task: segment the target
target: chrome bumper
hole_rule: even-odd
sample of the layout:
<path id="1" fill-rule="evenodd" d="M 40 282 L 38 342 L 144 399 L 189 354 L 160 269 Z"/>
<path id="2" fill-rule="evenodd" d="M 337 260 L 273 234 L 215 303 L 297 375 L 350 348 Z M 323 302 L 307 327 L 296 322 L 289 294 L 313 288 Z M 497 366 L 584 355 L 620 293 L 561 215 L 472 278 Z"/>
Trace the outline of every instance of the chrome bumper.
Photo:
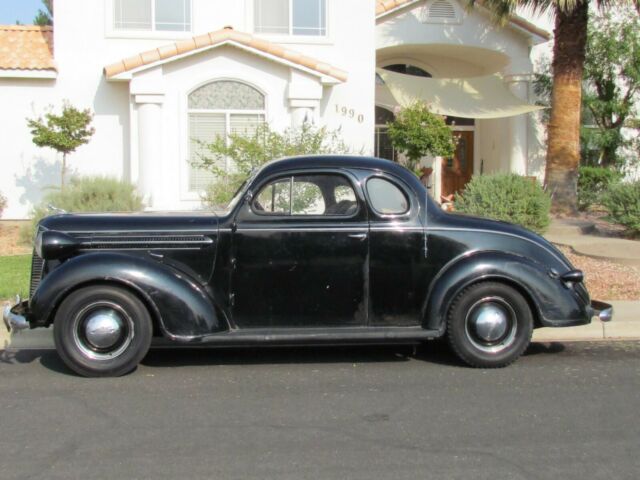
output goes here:
<path id="1" fill-rule="evenodd" d="M 14 309 L 21 312 L 24 307 L 24 303 L 23 303 L 18 295 L 16 298 L 16 304 L 12 307 L 8 304 L 4 306 L 3 311 L 3 320 L 6 327 L 9 332 L 14 331 L 19 331 L 30 328 L 29 323 L 24 316 L 19 313 L 13 311 Z"/>
<path id="2" fill-rule="evenodd" d="M 613 307 L 609 304 L 600 301 L 592 300 L 591 303 L 591 308 L 593 313 L 592 316 L 596 316 L 603 322 L 608 322 L 612 320 L 613 314 Z"/>

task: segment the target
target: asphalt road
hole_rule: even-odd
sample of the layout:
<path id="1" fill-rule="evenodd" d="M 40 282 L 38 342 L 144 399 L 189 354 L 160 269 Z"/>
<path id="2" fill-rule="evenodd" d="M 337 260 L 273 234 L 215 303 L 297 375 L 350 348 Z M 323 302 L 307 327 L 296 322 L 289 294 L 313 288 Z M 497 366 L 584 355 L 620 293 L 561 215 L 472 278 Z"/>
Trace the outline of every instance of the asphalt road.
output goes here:
<path id="1" fill-rule="evenodd" d="M 287 479 L 541 479 L 637 479 L 640 475 L 640 342 L 608 343 L 536 344 L 514 366 L 499 370 L 474 370 L 460 366 L 445 348 L 437 344 L 423 348 L 414 356 L 409 348 L 331 348 L 259 350 L 154 350 L 135 373 L 119 379 L 84 379 L 71 374 L 52 351 L 3 352 L 0 364 L 0 479 L 128 478 Z"/>

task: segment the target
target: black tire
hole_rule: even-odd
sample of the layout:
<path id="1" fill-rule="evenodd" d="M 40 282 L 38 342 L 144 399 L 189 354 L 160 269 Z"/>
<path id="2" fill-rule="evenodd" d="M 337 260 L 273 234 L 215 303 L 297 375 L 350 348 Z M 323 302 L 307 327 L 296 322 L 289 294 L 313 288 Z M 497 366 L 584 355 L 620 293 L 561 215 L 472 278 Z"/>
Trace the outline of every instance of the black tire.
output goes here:
<path id="1" fill-rule="evenodd" d="M 530 343 L 533 330 L 533 316 L 527 300 L 515 289 L 502 283 L 494 282 L 483 282 L 472 285 L 461 292 L 453 302 L 448 314 L 447 329 L 447 339 L 455 354 L 469 366 L 483 368 L 499 368 L 509 365 L 522 355 Z"/>
<path id="2" fill-rule="evenodd" d="M 151 342 L 153 331 L 152 321 L 148 310 L 138 298 L 125 289 L 115 286 L 101 285 L 84 287 L 72 292 L 61 304 L 54 318 L 54 338 L 57 352 L 68 367 L 82 376 L 91 377 L 121 376 L 134 370 L 147 353 Z"/>

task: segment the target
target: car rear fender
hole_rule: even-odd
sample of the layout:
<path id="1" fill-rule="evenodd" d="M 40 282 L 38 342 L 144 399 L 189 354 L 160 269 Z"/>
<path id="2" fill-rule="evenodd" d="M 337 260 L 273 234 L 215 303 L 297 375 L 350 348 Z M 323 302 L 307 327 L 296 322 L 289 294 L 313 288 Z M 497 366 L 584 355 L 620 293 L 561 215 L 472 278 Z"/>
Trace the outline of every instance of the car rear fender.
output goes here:
<path id="1" fill-rule="evenodd" d="M 464 255 L 453 260 L 444 267 L 432 283 L 423 310 L 423 320 L 425 328 L 438 330 L 443 334 L 446 328 L 447 314 L 453 301 L 460 292 L 470 285 L 482 281 L 498 281 L 511 285 L 522 293 L 530 304 L 537 326 L 557 326 L 563 322 L 585 323 L 585 308 L 572 293 L 558 278 L 554 278 L 544 266 L 525 257 L 502 252 L 481 252 Z"/>
<path id="2" fill-rule="evenodd" d="M 175 268 L 143 256 L 109 252 L 96 252 L 81 255 L 68 260 L 44 277 L 29 303 L 29 319 L 33 326 L 47 326 L 52 323 L 58 306 L 71 291 L 83 286 L 100 283 L 119 284 L 133 291 L 142 298 L 157 321 L 160 329 L 165 336 L 174 340 L 190 341 L 212 333 L 223 331 L 228 329 L 224 316 L 214 303 L 207 291 L 191 277 Z"/>

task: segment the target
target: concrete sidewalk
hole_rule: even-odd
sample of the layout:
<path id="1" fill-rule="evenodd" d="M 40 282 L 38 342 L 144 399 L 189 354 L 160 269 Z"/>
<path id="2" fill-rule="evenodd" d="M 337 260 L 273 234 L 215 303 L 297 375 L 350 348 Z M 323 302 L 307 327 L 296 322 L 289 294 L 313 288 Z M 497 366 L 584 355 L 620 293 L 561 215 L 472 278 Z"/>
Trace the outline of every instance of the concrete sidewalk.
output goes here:
<path id="1" fill-rule="evenodd" d="M 543 328 L 534 330 L 533 342 L 548 342 L 552 341 L 565 342 L 578 341 L 627 340 L 636 339 L 640 340 L 640 301 L 610 301 L 614 308 L 614 316 L 612 322 L 604 323 L 594 319 L 591 324 L 577 327 L 559 328 Z M 0 350 L 7 349 L 54 349 L 53 334 L 53 328 L 29 330 L 10 336 L 2 324 L 0 330 Z"/>
<path id="2" fill-rule="evenodd" d="M 640 241 L 604 236 L 594 234 L 595 230 L 593 223 L 577 219 L 554 219 L 544 237 L 553 243 L 569 247 L 576 253 L 629 266 L 640 266 Z"/>

